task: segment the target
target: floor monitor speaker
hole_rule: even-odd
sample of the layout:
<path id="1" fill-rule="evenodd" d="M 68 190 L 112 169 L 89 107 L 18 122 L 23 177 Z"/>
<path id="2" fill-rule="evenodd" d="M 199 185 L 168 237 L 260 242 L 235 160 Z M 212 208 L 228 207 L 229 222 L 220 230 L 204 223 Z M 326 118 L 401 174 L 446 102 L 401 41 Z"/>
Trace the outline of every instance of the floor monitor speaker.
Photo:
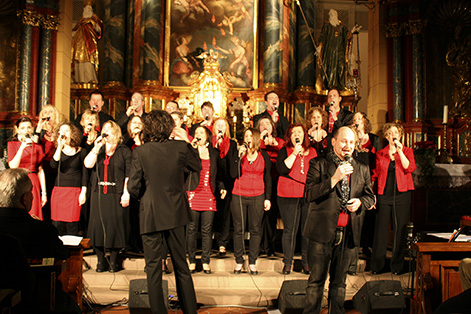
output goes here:
<path id="1" fill-rule="evenodd" d="M 353 300 L 354 308 L 363 314 L 390 314 L 401 313 L 406 306 L 402 288 L 400 281 L 390 280 L 378 280 L 366 282 L 358 292 L 354 295 Z"/>
<path id="2" fill-rule="evenodd" d="M 280 290 L 278 298 L 278 308 L 282 314 L 293 314 L 302 313 L 304 309 L 305 305 L 306 296 L 307 280 L 287 280 L 283 282 Z"/>
<path id="3" fill-rule="evenodd" d="M 147 279 L 136 279 L 130 280 L 129 291 L 129 299 L 128 306 L 130 314 L 152 314 L 149 301 L 148 294 Z M 168 309 L 168 280 L 162 280 L 162 287 L 164 298 Z"/>

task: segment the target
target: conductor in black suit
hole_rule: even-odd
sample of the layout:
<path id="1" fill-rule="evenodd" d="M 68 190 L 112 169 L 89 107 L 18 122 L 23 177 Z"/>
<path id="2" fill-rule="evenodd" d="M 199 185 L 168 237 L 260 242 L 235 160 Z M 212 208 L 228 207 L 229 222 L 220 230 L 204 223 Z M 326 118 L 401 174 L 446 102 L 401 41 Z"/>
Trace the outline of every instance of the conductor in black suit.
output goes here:
<path id="1" fill-rule="evenodd" d="M 128 190 L 135 197 L 140 199 L 140 228 L 145 256 L 149 297 L 152 313 L 167 313 L 162 292 L 162 259 L 165 259 L 163 242 L 165 241 L 170 251 L 175 273 L 177 292 L 184 314 L 195 314 L 197 309 L 193 281 L 186 261 L 185 232 L 184 227 L 192 219 L 184 182 L 184 171 L 190 171 L 197 172 L 198 177 L 201 170 L 201 163 L 197 151 L 191 147 L 189 143 L 182 141 L 169 139 L 175 124 L 170 114 L 161 110 L 154 110 L 146 117 L 144 125 L 144 139 L 146 143 L 134 149 L 133 154 L 130 178 L 128 184 Z"/>
<path id="2" fill-rule="evenodd" d="M 327 275 L 330 274 L 329 294 L 328 298 L 329 306 L 329 313 L 346 313 L 343 306 L 345 298 L 347 271 L 354 246 L 359 246 L 364 212 L 374 204 L 374 195 L 372 190 L 369 167 L 351 158 L 357 139 L 356 134 L 350 127 L 342 127 L 335 132 L 332 141 L 333 151 L 329 152 L 325 158 L 315 158 L 310 161 L 306 184 L 307 199 L 310 203 L 309 211 L 303 234 L 309 239 L 308 254 L 308 261 L 311 271 L 306 292 L 306 306 L 303 314 L 320 313 L 324 286 Z"/>

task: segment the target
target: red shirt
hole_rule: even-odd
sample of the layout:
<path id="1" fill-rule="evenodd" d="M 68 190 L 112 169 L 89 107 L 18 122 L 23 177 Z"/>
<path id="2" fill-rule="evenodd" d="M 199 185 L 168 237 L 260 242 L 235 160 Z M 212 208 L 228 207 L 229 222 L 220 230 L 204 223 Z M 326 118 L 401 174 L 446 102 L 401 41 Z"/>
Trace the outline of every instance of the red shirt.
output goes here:
<path id="1" fill-rule="evenodd" d="M 202 169 L 200 173 L 200 179 L 199 184 L 195 190 L 187 192 L 189 200 L 190 208 L 196 211 L 216 211 L 216 200 L 213 194 L 213 190 L 212 186 L 210 168 L 210 159 L 202 159 Z"/>
<path id="2" fill-rule="evenodd" d="M 288 176 L 280 176 L 279 178 L 277 192 L 278 196 L 282 197 L 291 198 L 299 198 L 304 197 L 304 193 L 307 174 L 309 169 L 309 163 L 311 159 L 317 157 L 317 153 L 314 148 L 310 147 L 308 155 L 303 157 L 297 156 L 290 171 Z M 291 155 L 294 149 L 286 147 L 287 157 Z"/>
<path id="3" fill-rule="evenodd" d="M 416 170 L 415 158 L 412 149 L 404 146 L 403 149 L 404 154 L 409 161 L 409 167 L 406 169 L 403 168 L 399 155 L 396 151 L 395 155 L 396 176 L 397 188 L 399 192 L 404 192 L 415 189 L 413 183 L 412 172 Z M 389 154 L 389 145 L 376 152 L 376 167 L 374 171 L 373 177 L 377 178 L 378 184 L 378 194 L 383 195 L 387 179 L 389 165 L 390 161 Z"/>
<path id="4" fill-rule="evenodd" d="M 259 152 L 255 160 L 250 164 L 250 163 L 245 155 L 242 159 L 241 172 L 241 176 L 235 180 L 235 181 L 232 193 L 236 195 L 249 197 L 254 196 L 259 196 L 265 193 L 264 175 L 265 167 L 265 161 L 261 153 Z"/>

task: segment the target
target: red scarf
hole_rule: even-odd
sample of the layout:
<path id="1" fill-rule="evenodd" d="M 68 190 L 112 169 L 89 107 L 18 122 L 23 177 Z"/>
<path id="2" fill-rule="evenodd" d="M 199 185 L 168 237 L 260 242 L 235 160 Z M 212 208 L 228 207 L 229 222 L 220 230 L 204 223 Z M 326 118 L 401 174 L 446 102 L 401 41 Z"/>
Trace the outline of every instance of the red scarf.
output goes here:
<path id="1" fill-rule="evenodd" d="M 229 150 L 230 146 L 230 139 L 226 136 L 224 134 L 223 139 L 218 148 L 219 150 L 219 154 L 221 159 L 224 158 L 227 154 Z M 213 147 L 215 147 L 216 149 L 217 141 L 217 136 L 213 136 L 212 143 Z"/>

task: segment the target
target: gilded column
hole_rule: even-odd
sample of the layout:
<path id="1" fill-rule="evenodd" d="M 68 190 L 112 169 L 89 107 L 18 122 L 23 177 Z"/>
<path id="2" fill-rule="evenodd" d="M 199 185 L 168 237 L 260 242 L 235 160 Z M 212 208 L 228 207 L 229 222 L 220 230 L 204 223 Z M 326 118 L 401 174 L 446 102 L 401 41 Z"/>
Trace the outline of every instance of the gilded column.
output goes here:
<path id="1" fill-rule="evenodd" d="M 104 46 L 104 51 L 105 55 L 104 62 L 104 80 L 107 85 L 114 84 L 121 85 L 124 81 L 124 60 L 126 45 L 125 37 L 126 31 L 126 8 L 127 10 L 126 0 L 105 0 L 105 6 L 104 37 L 105 41 Z"/>
<path id="2" fill-rule="evenodd" d="M 29 113 L 30 95 L 31 62 L 32 54 L 31 56 L 32 45 L 33 27 L 39 27 L 39 17 L 37 13 L 32 11 L 24 10 L 17 13 L 20 19 L 21 19 L 23 24 L 21 46 L 20 72 L 19 83 L 19 90 L 18 111 L 23 114 Z"/>
<path id="3" fill-rule="evenodd" d="M 140 56 L 143 67 L 142 70 L 142 80 L 147 81 L 158 81 L 161 70 L 161 60 L 160 55 L 161 51 L 160 46 L 162 26 L 161 12 L 162 8 L 161 4 L 161 0 L 143 0 L 142 15 L 141 14 L 143 41 L 144 41 Z"/>
<path id="4" fill-rule="evenodd" d="M 316 79 L 315 64 L 315 50 L 305 21 L 298 6 L 297 13 L 297 83 L 298 87 L 314 87 Z M 310 23 L 309 27 L 313 33 L 312 27 L 315 23 L 315 18 L 314 1 L 300 0 L 301 6 L 307 21 Z"/>
<path id="5" fill-rule="evenodd" d="M 409 32 L 412 36 L 412 82 L 413 114 L 413 119 L 416 121 L 423 120 L 424 116 L 424 102 L 423 98 L 424 90 L 423 83 L 424 79 L 423 76 L 423 56 L 422 35 L 422 31 L 425 23 L 421 20 L 410 20 L 409 23 Z"/>
<path id="6" fill-rule="evenodd" d="M 41 23 L 43 27 L 41 31 L 40 57 L 39 72 L 39 87 L 38 96 L 39 102 L 38 111 L 40 111 L 45 104 L 51 103 L 51 86 L 52 78 L 51 80 L 52 50 L 52 32 L 57 30 L 58 25 L 59 21 L 59 17 L 54 15 L 46 15 L 41 17 Z"/>
<path id="7" fill-rule="evenodd" d="M 264 37 L 263 68 L 264 75 L 263 80 L 265 85 L 280 84 L 282 80 L 281 76 L 282 70 L 282 53 L 281 49 L 282 33 L 282 0 L 267 0 L 265 3 L 265 28 Z"/>
<path id="8" fill-rule="evenodd" d="M 402 49 L 403 51 L 402 43 L 403 25 L 398 23 L 390 23 L 386 25 L 386 37 L 392 37 L 393 71 L 393 121 L 404 121 L 404 89 L 403 64 Z"/>

